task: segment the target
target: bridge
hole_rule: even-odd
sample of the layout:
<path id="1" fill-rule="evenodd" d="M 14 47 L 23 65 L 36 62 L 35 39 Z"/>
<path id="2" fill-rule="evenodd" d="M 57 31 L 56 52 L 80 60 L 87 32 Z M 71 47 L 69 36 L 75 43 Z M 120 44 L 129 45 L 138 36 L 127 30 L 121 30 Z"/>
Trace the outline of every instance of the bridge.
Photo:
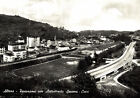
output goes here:
<path id="1" fill-rule="evenodd" d="M 89 73 L 92 77 L 93 75 L 96 80 L 100 79 L 98 80 L 102 81 L 104 79 L 106 79 L 106 76 L 118 71 L 119 69 L 124 68 L 124 69 L 131 66 L 133 57 L 135 52 L 134 45 L 135 47 L 136 42 L 132 42 L 127 46 L 126 46 L 125 50 L 122 56 L 111 63 L 104 65 L 94 69 L 90 70 L 84 73 Z M 72 75 L 74 76 L 69 76 L 58 80 L 65 80 L 70 79 L 77 76 L 78 75 Z"/>

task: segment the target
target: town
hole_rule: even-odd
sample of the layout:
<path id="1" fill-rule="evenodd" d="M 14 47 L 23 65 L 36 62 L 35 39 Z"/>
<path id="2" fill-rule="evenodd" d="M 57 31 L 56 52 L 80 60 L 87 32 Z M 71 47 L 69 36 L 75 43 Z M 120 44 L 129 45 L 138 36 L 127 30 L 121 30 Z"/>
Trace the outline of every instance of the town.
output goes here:
<path id="1" fill-rule="evenodd" d="M 0 47 L 0 57 L 1 64 L 9 62 L 14 62 L 24 60 L 31 58 L 36 58 L 39 54 L 48 53 L 54 53 L 60 51 L 64 51 L 76 48 L 80 48 L 79 49 L 91 47 L 91 45 L 98 44 L 114 43 L 113 40 L 111 40 L 107 38 L 104 36 L 102 36 L 98 38 L 93 40 L 94 36 L 90 36 L 86 38 L 85 37 L 81 38 L 82 40 L 74 38 L 69 40 L 61 41 L 63 40 L 56 40 L 56 36 L 54 36 L 54 40 L 53 41 L 49 40 L 41 39 L 39 36 L 35 37 L 27 37 L 25 41 L 22 37 L 22 36 L 19 35 L 17 40 L 14 42 L 9 42 L 7 47 Z M 95 51 L 99 54 L 102 50 Z M 86 52 L 85 50 L 81 52 L 83 53 Z M 92 56 L 94 52 L 91 52 Z M 89 54 L 88 52 L 87 54 Z"/>
<path id="2" fill-rule="evenodd" d="M 0 98 L 140 98 L 140 8 L 140 0 L 0 0 Z"/>
<path id="3" fill-rule="evenodd" d="M 128 31 L 127 32 L 111 31 L 98 31 L 90 30 L 78 32 L 67 31 L 64 27 L 58 28 L 52 27 L 42 23 L 34 22 L 36 21 L 25 20 L 18 16 L 7 16 L 13 19 L 13 18 L 24 20 L 25 24 L 31 24 L 25 27 L 21 22 L 19 29 L 13 30 L 15 26 L 10 28 L 10 30 L 5 29 L 5 26 L 3 26 L 4 30 L 0 32 L 4 32 L 7 31 L 7 33 L 1 33 L 0 40 L 0 88 L 0 94 L 19 94 L 17 95 L 35 94 L 36 97 L 40 91 L 39 96 L 42 98 L 42 96 L 46 96 L 50 97 L 49 93 L 53 92 L 55 97 L 56 92 L 60 98 L 63 96 L 68 96 L 71 98 L 80 98 L 81 95 L 86 96 L 90 95 L 103 98 L 110 96 L 126 96 L 126 98 L 129 96 L 129 92 L 131 92 L 130 98 L 136 98 L 133 96 L 139 96 L 139 90 L 138 83 L 136 78 L 139 72 L 140 52 L 140 40 L 139 31 L 132 32 Z M 75 92 L 78 95 L 70 95 Z M 130 75 L 133 79 L 128 78 Z M 59 95 L 62 91 L 62 95 Z M 135 85 L 132 83 L 135 82 Z"/>

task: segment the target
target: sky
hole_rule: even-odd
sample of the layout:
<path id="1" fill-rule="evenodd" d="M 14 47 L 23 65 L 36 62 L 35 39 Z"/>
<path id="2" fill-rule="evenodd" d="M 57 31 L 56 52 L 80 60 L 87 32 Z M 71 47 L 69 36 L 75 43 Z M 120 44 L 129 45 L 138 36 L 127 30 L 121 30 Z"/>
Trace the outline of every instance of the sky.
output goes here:
<path id="1" fill-rule="evenodd" d="M 72 31 L 91 30 L 109 30 L 128 31 L 132 31 L 139 30 L 140 28 L 140 0 L 0 0 L 0 14 L 13 15 L 18 15 L 29 19 L 38 21 L 46 23 L 48 23 L 53 26 L 62 27 Z"/>

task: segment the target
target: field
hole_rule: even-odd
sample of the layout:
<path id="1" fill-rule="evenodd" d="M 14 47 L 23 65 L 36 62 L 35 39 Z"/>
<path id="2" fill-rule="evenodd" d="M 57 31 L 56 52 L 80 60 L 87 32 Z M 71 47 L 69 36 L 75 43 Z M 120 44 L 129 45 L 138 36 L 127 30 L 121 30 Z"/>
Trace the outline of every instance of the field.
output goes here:
<path id="1" fill-rule="evenodd" d="M 76 58 L 62 58 L 48 62 L 44 63 L 31 66 L 27 67 L 14 70 L 12 72 L 14 75 L 25 78 L 29 78 L 33 76 L 37 76 L 35 75 L 43 77 L 44 80 L 53 80 L 57 79 L 71 75 L 72 75 L 72 74 L 77 72 L 77 65 L 75 64 L 71 64 L 72 61 L 77 61 L 80 59 Z M 112 45 L 115 45 L 113 44 L 110 44 L 101 46 L 99 47 L 108 47 Z M 66 62 L 70 62 L 70 64 L 69 64 Z M 94 47 L 93 45 L 92 49 Z"/>
<path id="2" fill-rule="evenodd" d="M 132 88 L 136 90 L 138 92 L 139 92 L 140 95 L 140 67 L 134 67 L 134 70 L 132 71 L 130 71 L 123 75 L 119 78 L 119 81 L 126 85 L 127 85 Z"/>
<path id="3" fill-rule="evenodd" d="M 40 75 L 40 76 L 44 78 L 42 79 L 49 80 L 53 80 L 61 78 L 67 76 L 71 75 L 76 70 L 77 66 L 76 64 L 68 64 L 67 62 L 79 61 L 78 60 L 77 58 L 61 58 L 53 61 L 52 61 L 40 64 L 27 67 L 15 70 L 13 70 L 13 74 L 17 75 L 17 76 L 26 78 L 31 77 L 36 75 Z"/>

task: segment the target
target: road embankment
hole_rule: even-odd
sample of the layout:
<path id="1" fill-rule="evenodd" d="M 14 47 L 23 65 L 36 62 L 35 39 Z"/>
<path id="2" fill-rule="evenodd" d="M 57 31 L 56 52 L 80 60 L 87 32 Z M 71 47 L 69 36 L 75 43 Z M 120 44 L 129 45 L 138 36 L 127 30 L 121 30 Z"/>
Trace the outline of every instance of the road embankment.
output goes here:
<path id="1" fill-rule="evenodd" d="M 75 48 L 73 49 L 67 50 L 54 52 L 50 53 L 44 53 L 37 56 L 37 58 L 26 60 L 16 62 L 1 64 L 0 66 L 0 70 L 5 71 L 7 71 L 20 68 L 29 66 L 42 63 L 53 60 L 60 58 L 62 57 L 60 56 L 69 52 L 71 52 L 77 50 L 77 48 Z"/>
<path id="2" fill-rule="evenodd" d="M 5 71 L 10 71 L 11 70 L 20 68 L 29 66 L 42 63 L 45 62 L 53 60 L 60 58 L 61 58 L 61 55 L 58 54 L 54 55 L 46 56 L 34 59 L 26 60 L 18 62 L 6 64 L 7 65 L 0 66 L 0 70 Z"/>

